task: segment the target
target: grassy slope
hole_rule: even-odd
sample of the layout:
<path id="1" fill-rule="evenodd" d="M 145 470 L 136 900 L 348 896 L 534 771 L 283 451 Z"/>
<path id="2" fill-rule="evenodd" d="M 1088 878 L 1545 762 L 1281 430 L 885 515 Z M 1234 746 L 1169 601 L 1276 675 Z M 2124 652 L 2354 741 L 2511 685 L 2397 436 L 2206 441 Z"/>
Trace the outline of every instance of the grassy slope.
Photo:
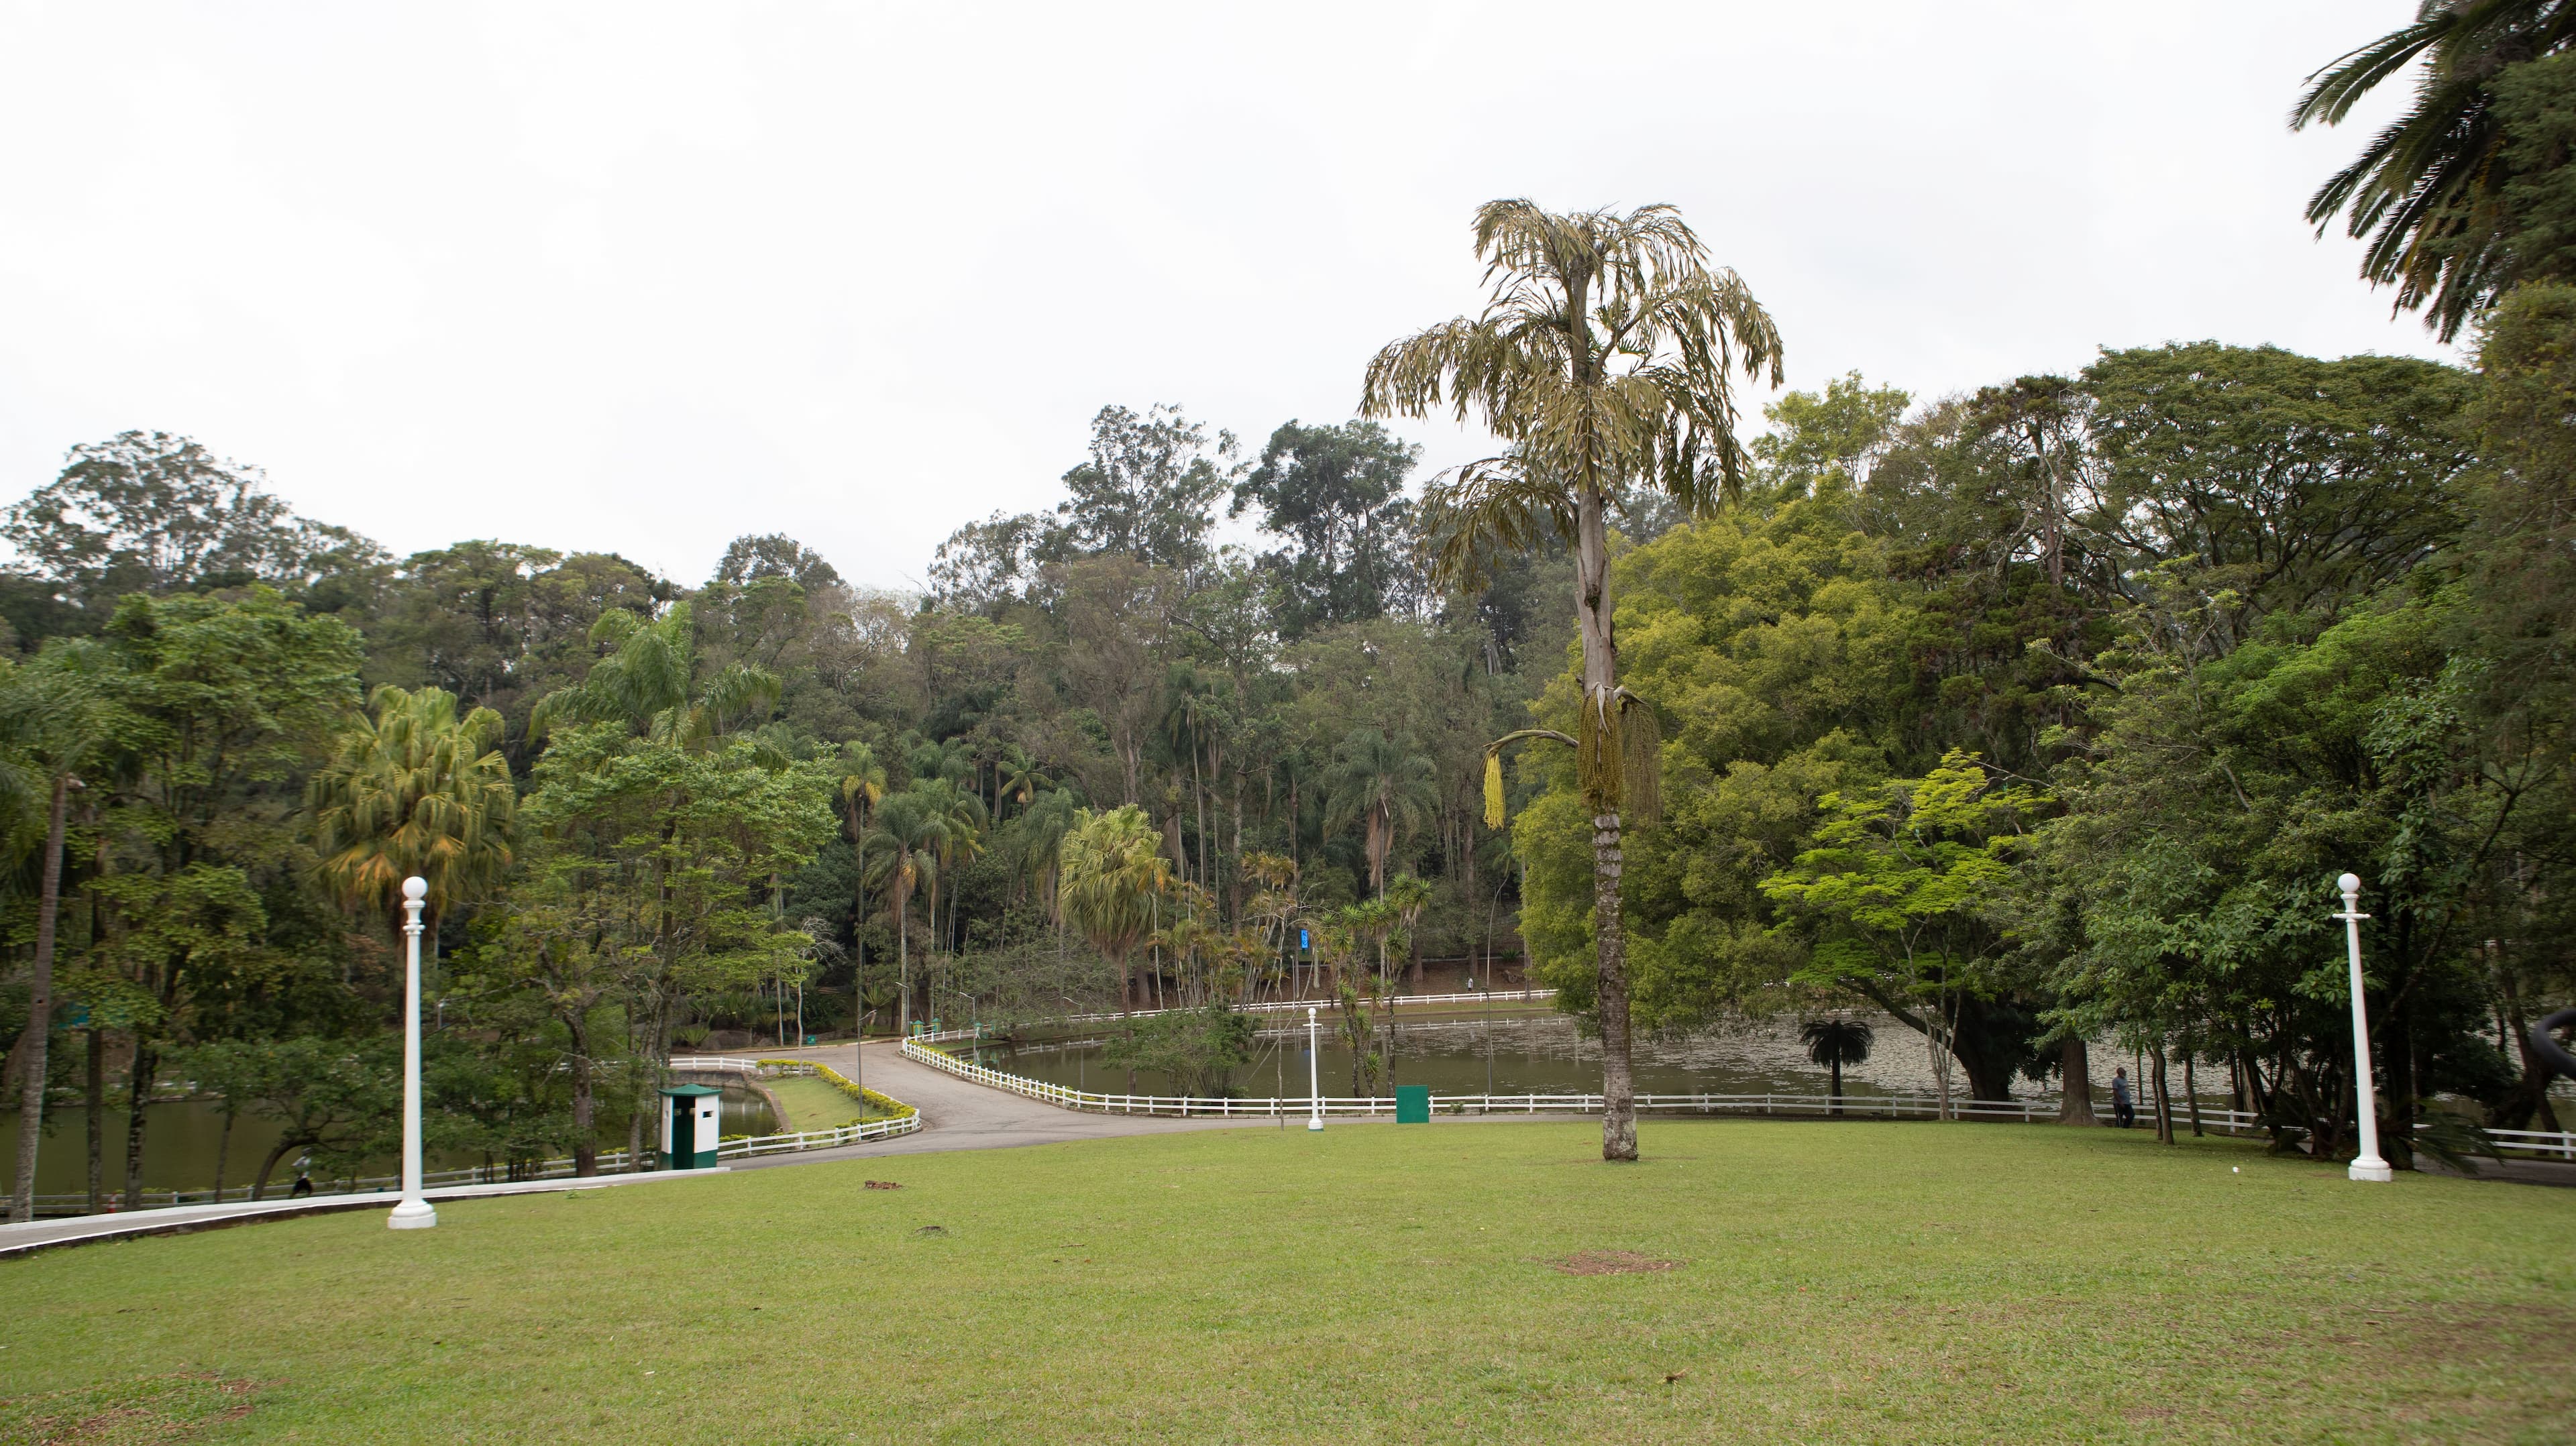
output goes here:
<path id="1" fill-rule="evenodd" d="M 263 1383 L 250 1416 L 192 1439 L 307 1441 L 1053 1441 L 1074 1439 L 1404 1441 L 2564 1440 L 2576 1401 L 2576 1192 L 2405 1176 L 2383 1189 L 2216 1140 L 2160 1151 L 2144 1132 L 1936 1124 L 1648 1121 L 1643 1166 L 1603 1166 L 1590 1124 L 1463 1123 L 1212 1132 L 805 1167 L 622 1190 L 443 1205 L 437 1231 L 396 1236 L 372 1212 L 56 1252 L 0 1268 L 0 1440 L 41 1392 L 84 1411 L 173 1371 Z M 1570 1278 L 1545 1264 L 1580 1249 L 1627 1249 L 1688 1262 L 1667 1273 Z"/>

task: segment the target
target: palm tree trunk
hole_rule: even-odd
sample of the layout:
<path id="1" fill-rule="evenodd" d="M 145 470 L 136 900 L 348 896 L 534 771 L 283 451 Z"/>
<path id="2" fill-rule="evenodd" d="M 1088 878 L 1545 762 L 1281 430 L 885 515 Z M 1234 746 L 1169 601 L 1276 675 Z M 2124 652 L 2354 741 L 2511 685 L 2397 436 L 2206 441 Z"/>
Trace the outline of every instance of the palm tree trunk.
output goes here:
<path id="1" fill-rule="evenodd" d="M 1832 1056 L 1829 1066 L 1831 1078 L 1830 1088 L 1831 1096 L 1830 1114 L 1835 1117 L 1840 1117 L 1843 1113 L 1842 1098 L 1842 1057 L 1837 1053 Z"/>
<path id="2" fill-rule="evenodd" d="M 1596 974 L 1596 1008 L 1603 1049 L 1603 1159 L 1630 1162 L 1638 1157 L 1633 1093 L 1629 986 L 1625 957 L 1620 888 L 1623 863 L 1621 818 L 1614 805 L 1594 815 Z M 1603 494 L 1588 479 L 1579 494 L 1576 560 L 1582 682 L 1586 707 L 1605 706 L 1616 681 Z"/>
<path id="3" fill-rule="evenodd" d="M 78 784 L 67 772 L 55 778 L 44 858 L 34 965 L 30 983 L 29 1018 L 19 1049 L 25 1071 L 22 1094 L 12 1218 L 22 1222 L 34 1219 L 34 1182 L 42 1120 L 52 1008 L 51 996 L 68 792 Z"/>

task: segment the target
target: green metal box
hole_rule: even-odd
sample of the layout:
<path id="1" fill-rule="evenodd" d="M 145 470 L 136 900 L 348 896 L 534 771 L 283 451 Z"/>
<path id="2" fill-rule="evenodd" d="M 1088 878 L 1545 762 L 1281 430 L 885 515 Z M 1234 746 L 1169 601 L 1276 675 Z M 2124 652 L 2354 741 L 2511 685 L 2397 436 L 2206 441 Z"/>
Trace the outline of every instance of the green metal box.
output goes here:
<path id="1" fill-rule="evenodd" d="M 1431 1103 L 1429 1087 L 1417 1085 L 1400 1085 L 1395 1088 L 1396 1118 L 1397 1123 L 1428 1123 L 1430 1119 Z"/>

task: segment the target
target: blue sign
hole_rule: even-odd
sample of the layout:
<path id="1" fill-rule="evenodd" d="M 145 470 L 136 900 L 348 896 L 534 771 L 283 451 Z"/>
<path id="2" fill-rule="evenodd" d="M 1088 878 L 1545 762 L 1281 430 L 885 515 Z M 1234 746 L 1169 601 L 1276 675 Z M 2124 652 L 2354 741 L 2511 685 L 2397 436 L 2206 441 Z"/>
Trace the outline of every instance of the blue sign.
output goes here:
<path id="1" fill-rule="evenodd" d="M 1309 935 L 1307 929 L 1301 928 L 1299 938 L 1299 946 L 1301 950 L 1305 949 L 1309 947 Z"/>

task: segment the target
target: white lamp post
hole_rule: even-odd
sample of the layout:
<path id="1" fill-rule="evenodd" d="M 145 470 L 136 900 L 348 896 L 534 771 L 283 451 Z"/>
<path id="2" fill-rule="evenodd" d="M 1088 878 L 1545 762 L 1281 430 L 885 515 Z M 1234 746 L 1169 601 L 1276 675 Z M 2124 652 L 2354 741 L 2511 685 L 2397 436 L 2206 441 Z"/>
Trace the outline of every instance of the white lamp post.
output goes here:
<path id="1" fill-rule="evenodd" d="M 2390 1165 L 2380 1154 L 2375 1109 L 2375 1099 L 2365 1007 L 2358 923 L 2369 916 L 2358 911 L 2358 896 L 2361 882 L 2355 874 L 2343 873 L 2337 882 L 2347 904 L 2344 912 L 2335 916 L 2346 922 L 2355 1058 L 2360 1149 L 2348 1170 L 2350 1180 L 2389 1183 L 2394 1176 Z"/>
<path id="2" fill-rule="evenodd" d="M 435 1209 L 422 1195 L 420 988 L 420 944 L 423 928 L 421 917 L 428 886 L 424 878 L 412 876 L 402 884 L 406 917 L 406 971 L 402 1198 L 393 1208 L 387 1225 L 394 1229 L 424 1229 L 436 1225 Z"/>
<path id="3" fill-rule="evenodd" d="M 1308 1008 L 1310 1084 L 1310 1117 L 1307 1127 L 1309 1131 L 1322 1130 L 1324 1126 L 1320 1102 L 1319 1079 L 1317 1010 L 1312 1006 Z"/>

